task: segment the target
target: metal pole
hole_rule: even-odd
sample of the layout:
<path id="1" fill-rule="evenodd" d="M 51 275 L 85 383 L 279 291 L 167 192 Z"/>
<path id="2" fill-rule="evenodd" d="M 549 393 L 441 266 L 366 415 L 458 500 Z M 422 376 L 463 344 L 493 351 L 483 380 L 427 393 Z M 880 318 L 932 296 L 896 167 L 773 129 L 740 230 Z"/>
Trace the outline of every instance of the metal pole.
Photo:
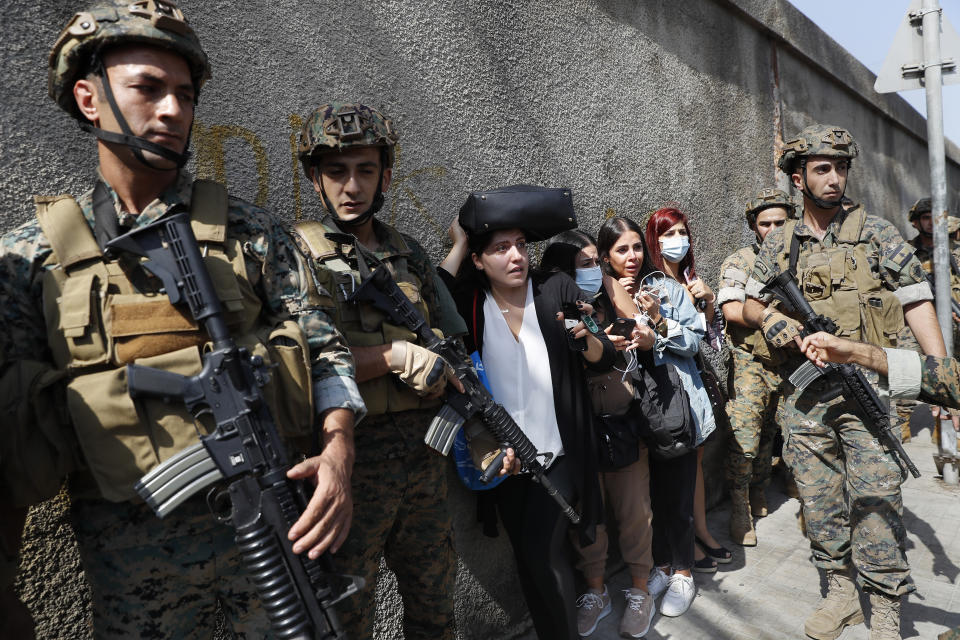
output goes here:
<path id="1" fill-rule="evenodd" d="M 937 316 L 949 357 L 953 353 L 952 328 L 949 248 L 948 243 L 946 199 L 945 153 L 942 102 L 942 62 L 940 46 L 941 12 L 938 0 L 922 0 L 922 24 L 924 59 L 924 82 L 926 93 L 928 154 L 930 169 L 931 199 L 933 223 L 935 295 Z"/>

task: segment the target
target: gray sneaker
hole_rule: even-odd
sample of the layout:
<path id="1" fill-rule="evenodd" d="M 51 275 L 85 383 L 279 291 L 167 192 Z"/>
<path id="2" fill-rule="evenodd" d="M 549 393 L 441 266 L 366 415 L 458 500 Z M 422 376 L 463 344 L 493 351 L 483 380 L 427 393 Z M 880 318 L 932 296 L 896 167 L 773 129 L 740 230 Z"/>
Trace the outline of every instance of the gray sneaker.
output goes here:
<path id="1" fill-rule="evenodd" d="M 578 632 L 581 637 L 587 637 L 595 631 L 599 621 L 611 613 L 612 609 L 610 596 L 605 584 L 602 595 L 589 590 L 577 599 L 577 618 Z"/>
<path id="2" fill-rule="evenodd" d="M 629 638 L 643 638 L 648 631 L 652 620 L 654 607 L 654 598 L 642 590 L 634 587 L 623 591 L 626 597 L 626 608 L 620 623 L 620 635 Z"/>
<path id="3" fill-rule="evenodd" d="M 650 596 L 655 599 L 661 596 L 667 589 L 669 585 L 670 577 L 658 567 L 654 567 L 650 574 L 648 581 L 648 591 Z"/>

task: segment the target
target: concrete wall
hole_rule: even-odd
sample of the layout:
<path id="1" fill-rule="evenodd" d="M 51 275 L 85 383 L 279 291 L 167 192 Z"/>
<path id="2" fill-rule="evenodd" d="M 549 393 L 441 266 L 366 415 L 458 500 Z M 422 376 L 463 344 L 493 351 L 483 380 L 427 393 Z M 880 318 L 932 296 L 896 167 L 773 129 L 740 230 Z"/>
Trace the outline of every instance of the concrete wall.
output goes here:
<path id="1" fill-rule="evenodd" d="M 752 193 L 775 182 L 775 149 L 780 139 L 817 120 L 848 127 L 862 148 L 847 193 L 907 231 L 903 213 L 915 199 L 929 193 L 924 121 L 903 100 L 872 93 L 873 75 L 784 0 L 643 0 L 457 2 L 392 0 L 374 3 L 274 1 L 270 3 L 181 0 L 212 58 L 214 77 L 202 94 L 194 135 L 196 175 L 226 180 L 234 194 L 265 205 L 288 220 L 317 215 L 319 204 L 295 163 L 293 147 L 301 116 L 322 101 L 353 98 L 381 108 L 392 117 L 402 136 L 394 182 L 382 216 L 419 238 L 436 258 L 442 254 L 447 226 L 469 190 L 521 182 L 572 187 L 582 227 L 592 232 L 611 214 L 641 217 L 670 200 L 692 216 L 700 275 L 714 283 L 721 260 L 751 238 L 742 220 L 742 204 Z M 0 228 L 7 229 L 32 216 L 31 193 L 81 192 L 92 184 L 94 143 L 46 97 L 46 54 L 77 5 L 60 0 L 41 3 L 6 3 L 0 10 L 6 33 L 0 43 L 6 86 L 0 118 L 0 185 L 6 201 Z M 508 637 L 524 628 L 522 600 L 510 575 L 511 559 L 504 537 L 492 542 L 476 532 L 473 499 L 452 480 L 461 565 L 457 609 L 463 637 Z M 81 637 L 86 632 L 83 608 L 61 606 L 53 594 L 82 592 L 71 547 L 53 541 L 69 535 L 59 502 L 34 513 L 21 584 L 48 637 Z M 398 599 L 382 583 L 383 637 L 395 636 Z M 960 151 L 948 143 L 949 203 L 957 211 Z M 718 474 L 721 446 L 708 449 L 708 474 Z"/>

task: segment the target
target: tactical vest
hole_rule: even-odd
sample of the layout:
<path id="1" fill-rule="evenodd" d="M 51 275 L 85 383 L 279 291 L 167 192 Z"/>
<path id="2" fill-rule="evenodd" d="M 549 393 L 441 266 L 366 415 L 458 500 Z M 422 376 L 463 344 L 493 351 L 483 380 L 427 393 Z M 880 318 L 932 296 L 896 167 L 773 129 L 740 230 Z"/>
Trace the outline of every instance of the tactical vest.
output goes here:
<path id="1" fill-rule="evenodd" d="M 785 361 L 785 357 L 780 349 L 774 348 L 764 339 L 762 331 L 758 329 L 753 329 L 734 323 L 726 322 L 726 333 L 731 346 L 752 354 L 758 360 L 770 366 L 775 366 Z M 744 258 L 744 262 L 753 265 L 757 255 L 752 247 L 743 247 L 738 253 Z"/>
<path id="2" fill-rule="evenodd" d="M 326 237 L 328 230 L 321 222 L 308 221 L 296 224 L 295 229 L 316 265 L 314 272 L 319 293 L 323 299 L 328 294 L 333 297 L 322 300 L 326 306 L 335 307 L 335 324 L 351 347 L 365 347 L 389 344 L 396 339 L 417 343 L 417 336 L 405 327 L 393 324 L 387 320 L 385 314 L 367 303 L 356 304 L 347 300 L 361 281 L 353 246 L 334 242 Z M 369 416 L 439 406 L 440 400 L 424 400 L 394 375 L 385 375 L 359 383 L 359 390 Z M 389 234 L 388 243 L 398 249 L 397 254 L 383 260 L 399 287 L 430 324 L 430 312 L 421 293 L 423 282 L 409 269 L 406 257 L 411 251 L 401 234 L 384 224 L 383 229 Z M 434 329 L 440 338 L 444 337 L 438 330 Z"/>
<path id="3" fill-rule="evenodd" d="M 40 225 L 53 250 L 43 282 L 43 307 L 48 341 L 56 366 L 68 374 L 66 389 L 67 406 L 87 465 L 103 497 L 116 503 L 136 498 L 132 487 L 141 476 L 174 454 L 197 441 L 197 432 L 209 433 L 213 426 L 197 422 L 182 406 L 151 399 L 131 400 L 127 389 L 125 364 L 134 363 L 192 376 L 202 368 L 201 353 L 209 339 L 185 309 L 173 306 L 135 259 L 106 260 L 80 207 L 71 196 L 35 197 Z M 261 301 L 247 275 L 241 241 L 226 236 L 227 193 L 221 184 L 199 180 L 194 183 L 190 224 L 199 243 L 236 343 L 277 366 L 263 391 L 281 431 L 287 437 L 306 437 L 312 429 L 311 384 L 309 354 L 304 334 L 297 323 L 289 321 L 265 328 L 260 320 Z"/>
<path id="4" fill-rule="evenodd" d="M 814 311 L 834 320 L 838 326 L 838 335 L 855 340 L 865 341 L 882 347 L 895 347 L 897 335 L 904 325 L 902 308 L 894 293 L 884 285 L 878 273 L 872 272 L 870 258 L 877 264 L 882 261 L 873 244 L 863 241 L 862 234 L 867 215 L 864 209 L 858 206 L 847 211 L 836 237 L 836 244 L 831 248 L 815 242 L 812 252 L 800 252 L 791 259 L 791 245 L 796 242 L 794 232 L 798 221 L 790 218 L 784 226 L 784 250 L 777 259 L 782 271 L 794 266 L 799 286 Z"/>

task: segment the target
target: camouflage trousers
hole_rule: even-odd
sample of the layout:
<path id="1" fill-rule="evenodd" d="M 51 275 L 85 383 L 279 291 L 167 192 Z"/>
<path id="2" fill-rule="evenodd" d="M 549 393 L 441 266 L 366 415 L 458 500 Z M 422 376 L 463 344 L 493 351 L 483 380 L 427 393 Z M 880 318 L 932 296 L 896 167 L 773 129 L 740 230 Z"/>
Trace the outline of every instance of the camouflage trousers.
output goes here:
<path id="1" fill-rule="evenodd" d="M 727 407 L 731 428 L 728 444 L 727 478 L 732 491 L 745 490 L 749 485 L 766 486 L 769 482 L 771 471 L 772 453 L 777 427 L 778 408 L 781 403 L 780 378 L 778 371 L 763 364 L 741 349 L 731 348 L 732 362 L 729 371 L 728 390 L 732 391 Z"/>
<path id="2" fill-rule="evenodd" d="M 351 482 L 354 502 L 353 522 L 347 541 L 335 556 L 337 569 L 345 573 L 361 576 L 367 584 L 360 592 L 337 604 L 337 610 L 349 639 L 373 639 L 376 608 L 377 577 L 381 555 L 396 576 L 404 608 L 404 637 L 408 639 L 454 640 L 455 624 L 453 605 L 457 562 L 452 540 L 452 521 L 447 502 L 447 459 L 421 443 L 404 456 L 355 464 Z M 407 412 L 412 416 L 423 416 L 425 412 Z M 428 425 L 422 422 L 421 437 Z M 358 429 L 372 426 L 361 423 Z"/>
<path id="3" fill-rule="evenodd" d="M 227 622 L 238 638 L 258 639 L 270 636 L 269 622 L 260 605 L 259 597 L 242 564 L 231 527 L 216 522 L 202 495 L 190 499 L 161 521 L 146 504 L 114 503 L 103 500 L 75 499 L 71 506 L 71 518 L 77 535 L 84 571 L 92 592 L 93 634 L 95 638 L 154 639 L 213 638 L 216 625 L 216 608 L 218 603 L 222 606 Z"/>
<path id="4" fill-rule="evenodd" d="M 905 531 L 902 519 L 901 469 L 891 453 L 883 447 L 864 425 L 854 404 L 840 396 L 826 402 L 819 401 L 828 391 L 828 384 L 819 379 L 800 394 L 786 382 L 783 414 L 785 435 L 784 458 L 792 471 L 802 500 L 807 532 L 816 566 L 823 569 L 846 569 L 852 562 L 858 573 L 857 584 L 892 595 L 901 595 L 914 590 L 904 549 Z M 867 379 L 876 384 L 877 375 L 867 371 Z"/>

